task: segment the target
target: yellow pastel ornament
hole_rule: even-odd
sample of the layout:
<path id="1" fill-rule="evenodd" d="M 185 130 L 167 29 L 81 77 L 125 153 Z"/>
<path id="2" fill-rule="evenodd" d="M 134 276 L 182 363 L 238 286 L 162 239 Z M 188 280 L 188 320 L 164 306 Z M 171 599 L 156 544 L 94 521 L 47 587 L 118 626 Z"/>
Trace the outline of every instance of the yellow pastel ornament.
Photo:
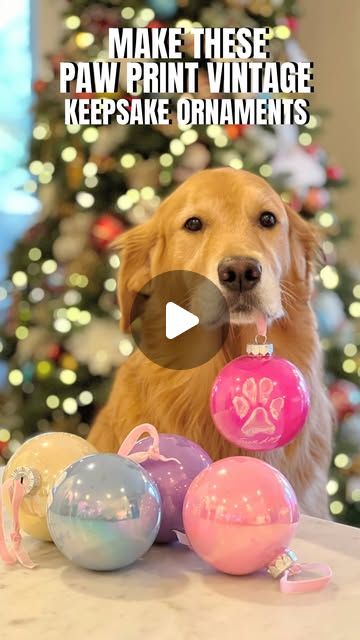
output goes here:
<path id="1" fill-rule="evenodd" d="M 20 528 L 36 539 L 52 540 L 47 525 L 46 515 L 47 499 L 51 489 L 57 477 L 67 466 L 83 457 L 97 452 L 93 445 L 76 435 L 62 432 L 51 432 L 36 436 L 28 440 L 16 451 L 7 464 L 3 478 L 4 484 L 8 479 L 18 480 L 25 485 L 25 495 L 20 506 L 19 512 Z"/>

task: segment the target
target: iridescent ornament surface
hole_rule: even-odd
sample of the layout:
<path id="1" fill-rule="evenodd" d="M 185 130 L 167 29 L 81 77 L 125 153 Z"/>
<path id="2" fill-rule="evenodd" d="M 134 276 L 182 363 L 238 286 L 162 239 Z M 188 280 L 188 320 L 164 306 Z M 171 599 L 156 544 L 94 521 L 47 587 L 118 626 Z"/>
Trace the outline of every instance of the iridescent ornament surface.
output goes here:
<path id="1" fill-rule="evenodd" d="M 122 568 L 133 563 L 149 549 L 154 542 L 160 526 L 161 502 L 158 490 L 148 473 L 137 463 L 114 454 L 98 454 L 88 456 L 69 466 L 59 478 L 49 497 L 48 506 L 48 524 L 53 540 L 61 552 L 75 564 L 93 570 L 113 570 Z"/>
<path id="2" fill-rule="evenodd" d="M 38 486 L 34 486 L 31 492 L 25 496 L 20 508 L 19 516 L 21 528 L 27 533 L 35 538 L 45 540 L 51 540 L 46 519 L 46 510 L 47 500 L 51 489 L 58 475 L 71 463 L 85 456 L 96 452 L 95 447 L 80 437 L 72 434 L 60 432 L 52 432 L 39 435 L 26 441 L 15 453 L 9 461 L 5 469 L 3 481 L 14 475 L 18 469 L 24 468 L 28 476 L 34 472 L 39 479 Z"/>
<path id="3" fill-rule="evenodd" d="M 279 556 L 285 552 L 294 533 L 299 519 L 299 511 L 296 496 L 290 484 L 280 472 L 261 460 L 254 458 L 237 456 L 217 461 L 201 472 L 191 484 L 185 497 L 183 513 L 185 531 L 192 549 L 204 560 L 220 571 L 236 575 L 248 574 L 268 566 Z"/>

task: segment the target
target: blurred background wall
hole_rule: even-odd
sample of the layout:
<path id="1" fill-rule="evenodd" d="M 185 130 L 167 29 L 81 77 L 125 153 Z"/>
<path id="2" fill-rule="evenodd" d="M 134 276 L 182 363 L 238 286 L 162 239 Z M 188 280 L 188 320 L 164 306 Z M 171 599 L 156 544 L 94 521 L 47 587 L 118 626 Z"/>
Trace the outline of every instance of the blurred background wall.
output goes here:
<path id="1" fill-rule="evenodd" d="M 359 120 L 360 114 L 360 86 L 357 80 L 359 76 L 358 67 L 360 56 L 360 0 L 302 0 L 304 14 L 300 24 L 299 39 L 308 56 L 315 64 L 315 87 L 314 102 L 318 107 L 325 106 L 329 113 L 320 137 L 321 143 L 345 169 L 350 181 L 349 187 L 336 194 L 339 215 L 352 218 L 354 225 L 354 232 L 348 246 L 349 251 L 342 249 L 343 257 L 350 261 L 355 260 L 359 263 L 360 220 L 358 209 L 360 198 L 359 164 L 360 136 Z"/>

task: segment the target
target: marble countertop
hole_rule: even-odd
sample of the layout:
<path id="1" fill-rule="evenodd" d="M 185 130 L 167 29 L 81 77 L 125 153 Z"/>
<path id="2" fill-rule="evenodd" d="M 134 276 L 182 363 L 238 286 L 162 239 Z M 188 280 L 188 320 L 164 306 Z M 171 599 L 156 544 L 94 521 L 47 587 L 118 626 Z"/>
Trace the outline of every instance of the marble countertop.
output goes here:
<path id="1" fill-rule="evenodd" d="M 303 562 L 324 562 L 332 567 L 334 574 L 333 582 L 322 592 L 299 595 L 280 594 L 278 582 L 263 574 L 240 578 L 220 574 L 208 567 L 188 549 L 180 545 L 156 546 L 141 560 L 131 567 L 115 573 L 96 573 L 80 569 L 68 562 L 52 544 L 26 539 L 26 546 L 39 567 L 31 571 L 18 567 L 0 567 L 0 637 L 6 640 L 83 640 L 222 640 L 235 639 L 253 640 L 300 640 L 314 638 L 318 640 L 346 640 L 359 635 L 360 579 L 360 530 L 303 516 L 292 547 Z"/>

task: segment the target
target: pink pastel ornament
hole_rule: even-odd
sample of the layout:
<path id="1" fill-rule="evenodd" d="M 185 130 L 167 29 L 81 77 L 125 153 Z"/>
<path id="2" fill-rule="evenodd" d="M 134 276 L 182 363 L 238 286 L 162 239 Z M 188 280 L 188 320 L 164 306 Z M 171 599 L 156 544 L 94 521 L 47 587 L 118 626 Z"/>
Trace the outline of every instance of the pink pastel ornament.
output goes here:
<path id="1" fill-rule="evenodd" d="M 295 437 L 304 425 L 308 415 L 310 402 L 309 392 L 303 376 L 296 366 L 283 358 L 272 356 L 272 345 L 247 345 L 248 355 L 239 357 L 226 365 L 217 376 L 211 392 L 210 407 L 213 419 L 217 428 L 226 439 L 244 449 L 258 451 L 270 450 L 285 445 Z"/>
<path id="2" fill-rule="evenodd" d="M 220 571 L 236 575 L 248 574 L 268 566 L 275 578 L 280 565 L 284 568 L 284 563 L 292 564 L 293 558 L 287 548 L 294 534 L 299 518 L 299 511 L 296 496 L 290 484 L 280 472 L 261 460 L 244 456 L 225 458 L 214 463 L 200 473 L 192 482 L 185 497 L 183 512 L 183 520 L 188 541 L 193 550 L 205 561 Z"/>

